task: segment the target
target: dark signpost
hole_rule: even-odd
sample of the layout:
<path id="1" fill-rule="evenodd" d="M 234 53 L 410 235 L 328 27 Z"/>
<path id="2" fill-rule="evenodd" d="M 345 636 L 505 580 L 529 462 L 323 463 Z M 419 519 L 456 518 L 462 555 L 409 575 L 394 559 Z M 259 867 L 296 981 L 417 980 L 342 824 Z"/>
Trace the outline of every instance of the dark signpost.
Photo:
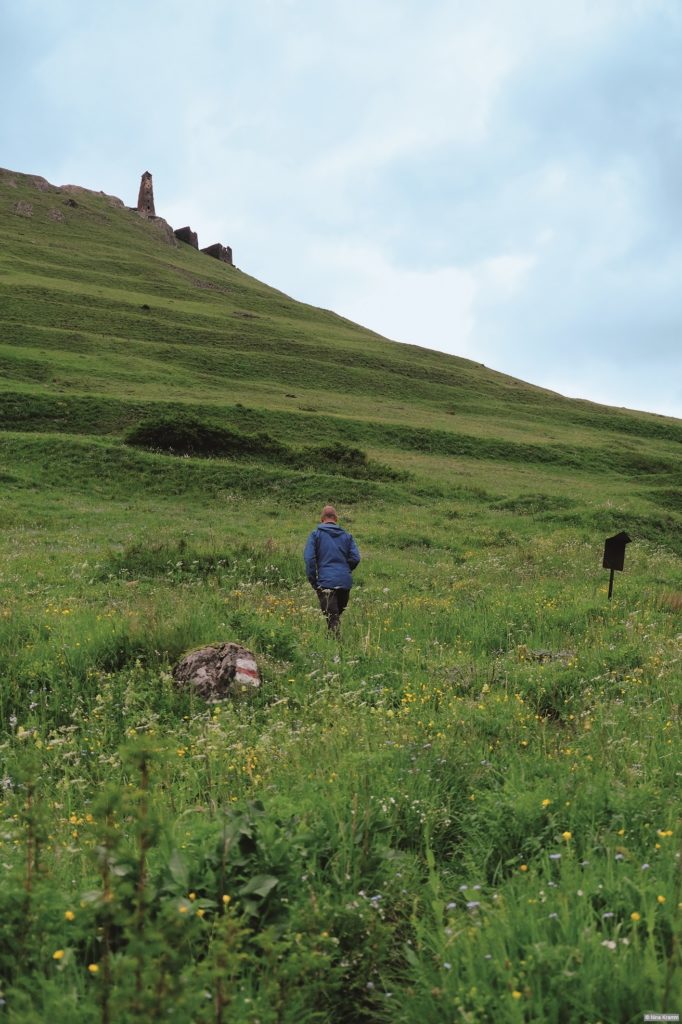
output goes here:
<path id="1" fill-rule="evenodd" d="M 621 532 L 611 537 L 606 539 L 605 544 L 603 560 L 603 567 L 610 570 L 610 575 L 608 595 L 608 600 L 612 599 L 614 575 L 615 570 L 622 571 L 624 567 L 625 546 L 632 541 L 627 532 Z"/>

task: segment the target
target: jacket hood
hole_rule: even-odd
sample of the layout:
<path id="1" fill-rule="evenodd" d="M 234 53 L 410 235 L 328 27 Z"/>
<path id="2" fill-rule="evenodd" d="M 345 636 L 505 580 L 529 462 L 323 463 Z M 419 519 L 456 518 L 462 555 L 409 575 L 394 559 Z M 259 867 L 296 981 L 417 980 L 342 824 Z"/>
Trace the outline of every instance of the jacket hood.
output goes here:
<path id="1" fill-rule="evenodd" d="M 344 529 L 337 524 L 328 522 L 329 523 L 320 523 L 317 529 L 321 529 L 334 535 L 337 535 L 345 533 Z"/>

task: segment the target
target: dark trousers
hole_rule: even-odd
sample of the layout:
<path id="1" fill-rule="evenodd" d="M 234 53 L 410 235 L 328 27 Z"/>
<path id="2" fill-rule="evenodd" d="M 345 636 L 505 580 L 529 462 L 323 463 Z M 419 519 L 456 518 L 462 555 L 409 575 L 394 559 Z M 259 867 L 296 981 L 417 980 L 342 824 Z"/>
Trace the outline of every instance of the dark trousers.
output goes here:
<path id="1" fill-rule="evenodd" d="M 334 632 L 338 632 L 340 623 L 340 617 L 348 603 L 350 590 L 342 588 L 330 589 L 317 588 L 317 594 L 321 609 L 327 620 L 328 629 Z"/>

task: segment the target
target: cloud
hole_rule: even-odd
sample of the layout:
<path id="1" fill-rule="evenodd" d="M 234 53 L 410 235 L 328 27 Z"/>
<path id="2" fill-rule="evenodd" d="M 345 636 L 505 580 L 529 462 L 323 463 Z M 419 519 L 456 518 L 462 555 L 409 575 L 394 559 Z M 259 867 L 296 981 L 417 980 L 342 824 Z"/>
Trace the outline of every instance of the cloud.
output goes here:
<path id="1" fill-rule="evenodd" d="M 394 340 L 410 343 L 418 333 L 428 347 L 461 351 L 467 348 L 472 328 L 472 311 L 476 285 L 473 275 L 454 266 L 430 270 L 406 270 L 389 263 L 381 252 L 368 243 L 361 246 L 349 243 L 333 246 L 312 241 L 306 253 L 308 263 L 318 267 L 315 289 L 323 290 L 326 305 Z"/>

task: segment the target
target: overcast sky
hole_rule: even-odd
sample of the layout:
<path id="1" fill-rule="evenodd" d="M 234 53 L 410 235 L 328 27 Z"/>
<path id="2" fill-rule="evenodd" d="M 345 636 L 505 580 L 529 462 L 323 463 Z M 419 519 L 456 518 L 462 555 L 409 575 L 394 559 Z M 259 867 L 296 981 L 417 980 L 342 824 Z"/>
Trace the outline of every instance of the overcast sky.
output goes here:
<path id="1" fill-rule="evenodd" d="M 202 244 L 229 243 L 239 268 L 303 301 L 334 310 L 393 339 L 451 352 L 569 396 L 682 417 L 682 1 L 674 0 L 197 0 L 115 0 L 0 0 L 0 166 L 113 194 L 134 206 L 142 171 L 152 171 L 157 212 L 175 227 L 190 224 Z"/>

